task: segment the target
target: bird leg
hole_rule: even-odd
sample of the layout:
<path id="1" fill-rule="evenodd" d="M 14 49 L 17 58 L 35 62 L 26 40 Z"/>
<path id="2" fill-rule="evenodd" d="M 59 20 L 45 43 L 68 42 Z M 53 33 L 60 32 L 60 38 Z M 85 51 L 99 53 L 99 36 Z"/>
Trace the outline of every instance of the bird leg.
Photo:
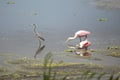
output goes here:
<path id="1" fill-rule="evenodd" d="M 79 37 L 80 43 L 82 41 L 81 38 L 82 37 Z"/>
<path id="2" fill-rule="evenodd" d="M 86 35 L 84 40 L 86 40 L 87 39 L 87 35 Z"/>

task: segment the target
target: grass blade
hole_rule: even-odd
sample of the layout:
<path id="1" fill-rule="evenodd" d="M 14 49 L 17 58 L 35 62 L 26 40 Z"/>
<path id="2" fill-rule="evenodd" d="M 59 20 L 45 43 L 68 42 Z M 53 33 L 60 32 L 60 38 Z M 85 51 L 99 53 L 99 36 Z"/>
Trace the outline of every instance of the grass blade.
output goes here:
<path id="1" fill-rule="evenodd" d="M 108 80 L 113 80 L 113 75 L 114 77 L 113 73 Z"/>
<path id="2" fill-rule="evenodd" d="M 67 80 L 65 79 L 69 76 L 68 75 L 64 76 L 65 77 L 61 80 Z"/>
<path id="3" fill-rule="evenodd" d="M 115 80 L 119 80 L 119 76 L 117 76 Z"/>
<path id="4" fill-rule="evenodd" d="M 100 80 L 105 74 L 106 73 L 101 73 L 98 77 L 97 79 Z"/>
<path id="5" fill-rule="evenodd" d="M 89 72 L 90 74 L 90 70 L 88 70 L 81 75 L 81 80 L 85 80 L 87 78 L 88 74 Z"/>
<path id="6" fill-rule="evenodd" d="M 89 74 L 87 75 L 89 75 L 87 79 L 88 80 L 92 79 L 96 74 L 94 71 L 93 73 Z"/>

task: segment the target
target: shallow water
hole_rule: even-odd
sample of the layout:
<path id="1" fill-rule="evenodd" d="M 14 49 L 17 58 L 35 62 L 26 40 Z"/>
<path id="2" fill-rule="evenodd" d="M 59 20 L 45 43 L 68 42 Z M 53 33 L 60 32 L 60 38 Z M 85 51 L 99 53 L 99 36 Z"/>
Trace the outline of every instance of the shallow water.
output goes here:
<path id="1" fill-rule="evenodd" d="M 102 7 L 102 8 L 97 7 L 96 5 L 92 5 L 91 3 L 93 0 L 90 1 L 86 0 L 60 0 L 58 1 L 54 0 L 48 1 L 50 0 L 39 0 L 35 1 L 23 0 L 17 1 L 19 0 L 14 0 L 15 4 L 8 4 L 6 3 L 10 0 L 1 0 L 0 3 L 0 50 L 0 54 L 13 54 L 18 55 L 23 57 L 25 56 L 33 58 L 35 51 L 39 45 L 37 40 L 33 33 L 33 27 L 30 25 L 34 23 L 39 26 L 38 29 L 39 33 L 47 40 L 42 44 L 46 44 L 46 46 L 42 53 L 37 57 L 40 58 L 44 56 L 44 53 L 46 53 L 50 51 L 57 52 L 63 52 L 63 51 L 68 48 L 65 46 L 65 41 L 69 36 L 73 36 L 75 32 L 81 29 L 83 29 L 91 31 L 91 33 L 88 37 L 88 38 L 92 43 L 91 47 L 89 48 L 96 49 L 103 49 L 107 47 L 108 46 L 120 46 L 120 26 L 120 9 L 118 8 L 107 9 Z M 102 55 L 98 54 L 96 54 L 92 56 L 94 56 L 98 58 L 102 58 L 104 60 L 102 61 L 97 61 L 91 60 L 90 62 L 100 63 L 112 65 L 119 65 L 120 63 L 120 59 Z M 69 58 L 63 58 L 59 60 L 61 60 L 77 62 L 81 61 L 82 62 L 89 62 L 89 60 L 76 58 L 72 58 L 68 57 Z M 103 22 L 101 21 L 96 20 L 100 18 L 101 18 L 104 17 L 108 19 L 108 20 Z M 78 42 L 77 38 L 74 42 Z"/>

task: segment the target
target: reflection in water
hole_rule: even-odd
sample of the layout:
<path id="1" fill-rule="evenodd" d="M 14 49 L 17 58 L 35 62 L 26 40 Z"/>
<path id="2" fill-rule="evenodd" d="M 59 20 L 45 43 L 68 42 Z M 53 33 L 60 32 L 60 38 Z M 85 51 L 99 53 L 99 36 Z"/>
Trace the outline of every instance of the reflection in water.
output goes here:
<path id="1" fill-rule="evenodd" d="M 66 46 L 70 49 L 73 49 L 73 52 L 78 55 L 83 56 L 85 52 L 86 54 L 87 50 L 84 48 L 80 48 L 80 46 L 81 45 L 77 44 L 74 46 L 75 45 L 71 45 L 67 43 L 66 42 Z"/>
<path id="2" fill-rule="evenodd" d="M 36 57 L 45 47 L 45 45 L 41 46 L 43 47 L 39 46 L 35 53 L 34 58 L 36 58 Z M 40 42 L 40 41 L 39 40 L 39 42 Z"/>
<path id="3" fill-rule="evenodd" d="M 36 33 L 36 24 L 33 24 L 34 28 L 34 33 L 36 37 L 39 41 L 39 46 L 35 53 L 34 58 L 36 58 L 36 57 L 45 47 L 45 45 L 41 46 L 41 40 L 45 41 L 46 40 L 42 37 L 40 35 L 37 31 Z"/>

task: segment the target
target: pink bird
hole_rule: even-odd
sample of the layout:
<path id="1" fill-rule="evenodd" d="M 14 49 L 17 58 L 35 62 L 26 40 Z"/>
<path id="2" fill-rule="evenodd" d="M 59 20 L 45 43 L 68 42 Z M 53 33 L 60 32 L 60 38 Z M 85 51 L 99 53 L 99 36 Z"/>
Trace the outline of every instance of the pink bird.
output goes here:
<path id="1" fill-rule="evenodd" d="M 69 37 L 66 42 L 67 42 L 74 39 L 78 37 L 80 38 L 80 43 L 81 41 L 81 37 L 85 36 L 85 40 L 86 39 L 88 34 L 90 34 L 90 32 L 85 30 L 79 30 L 81 31 L 77 31 L 74 36 L 75 37 Z"/>
<path id="2" fill-rule="evenodd" d="M 79 43 L 80 47 L 81 48 L 85 48 L 87 51 L 87 49 L 91 44 L 91 42 L 86 39 L 87 40 L 82 41 Z"/>

